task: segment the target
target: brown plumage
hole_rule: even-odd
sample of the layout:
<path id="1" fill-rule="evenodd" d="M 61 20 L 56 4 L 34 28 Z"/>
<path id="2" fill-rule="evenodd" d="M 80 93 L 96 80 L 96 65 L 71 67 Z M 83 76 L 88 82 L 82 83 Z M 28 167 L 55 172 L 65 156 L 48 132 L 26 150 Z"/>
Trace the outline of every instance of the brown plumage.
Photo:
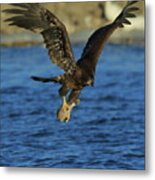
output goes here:
<path id="1" fill-rule="evenodd" d="M 29 4 L 11 4 L 16 8 L 8 9 L 4 10 L 5 13 L 14 14 L 11 18 L 4 20 L 10 23 L 8 25 L 13 25 L 30 30 L 34 32 L 38 32 L 42 35 L 47 48 L 49 56 L 52 62 L 65 71 L 65 74 L 55 77 L 49 78 L 35 77 L 31 78 L 37 81 L 50 82 L 56 82 L 62 84 L 62 86 L 59 91 L 60 96 L 63 97 L 63 104 L 59 110 L 58 115 L 59 120 L 64 121 L 69 121 L 72 108 L 78 103 L 78 98 L 81 91 L 84 87 L 89 85 L 93 85 L 95 73 L 96 65 L 98 61 L 99 57 L 104 46 L 108 39 L 114 31 L 118 28 L 122 28 L 126 24 L 131 24 L 128 18 L 132 18 L 136 15 L 132 13 L 138 10 L 138 8 L 133 6 L 137 1 L 128 1 L 126 5 L 122 11 L 112 23 L 106 26 L 100 28 L 95 31 L 90 37 L 84 49 L 80 59 L 76 63 L 73 53 L 67 31 L 63 23 L 52 13 L 37 3 Z M 65 97 L 71 89 L 71 92 L 67 101 L 64 97 Z"/>

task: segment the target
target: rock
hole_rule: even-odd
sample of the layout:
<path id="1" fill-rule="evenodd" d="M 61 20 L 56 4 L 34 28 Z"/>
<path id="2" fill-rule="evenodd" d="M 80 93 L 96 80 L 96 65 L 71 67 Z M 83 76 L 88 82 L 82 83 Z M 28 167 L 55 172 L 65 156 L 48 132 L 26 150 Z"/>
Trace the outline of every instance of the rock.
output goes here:
<path id="1" fill-rule="evenodd" d="M 86 41 L 91 32 L 98 28 L 98 27 L 103 26 L 108 23 L 112 21 L 118 14 L 121 10 L 124 5 L 124 2 L 117 2 L 63 2 L 59 3 L 55 2 L 49 3 L 42 3 L 42 5 L 52 11 L 65 25 L 74 42 Z M 8 24 L 4 22 L 4 18 L 5 19 L 9 17 L 6 13 L 1 13 L 1 17 L 0 21 L 1 25 L 1 35 L 2 33 L 1 45 L 5 45 L 10 44 L 8 45 L 20 44 L 18 45 L 25 44 L 32 44 L 41 43 L 42 41 L 41 37 L 32 33 L 30 33 L 26 30 L 18 28 L 19 27 L 8 26 Z M 125 27 L 121 33 L 123 32 L 125 40 L 129 35 L 128 31 L 132 31 L 132 34 L 134 34 L 134 31 L 139 31 L 142 35 L 144 32 L 144 1 L 136 4 L 140 9 L 139 15 L 136 19 L 132 19 L 131 22 L 133 23 L 132 26 Z M 112 36 L 111 41 L 114 39 L 120 42 L 118 39 L 122 40 L 122 36 L 118 34 L 120 31 Z M 1 10 L 12 7 L 8 4 L 1 4 Z M 144 36 L 141 37 L 144 38 Z M 134 38 L 135 40 L 135 35 Z"/>

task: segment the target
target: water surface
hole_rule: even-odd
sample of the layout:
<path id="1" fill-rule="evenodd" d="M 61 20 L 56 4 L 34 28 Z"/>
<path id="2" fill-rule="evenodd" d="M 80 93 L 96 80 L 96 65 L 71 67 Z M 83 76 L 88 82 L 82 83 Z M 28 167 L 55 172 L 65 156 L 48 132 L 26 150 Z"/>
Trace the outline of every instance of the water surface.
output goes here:
<path id="1" fill-rule="evenodd" d="M 45 48 L 35 46 L 31 47 L 27 47 L 1 48 L 1 128 L 0 133 L 1 137 L 0 146 L 1 151 L 0 158 L 1 166 L 28 167 L 73 168 L 121 169 L 144 169 L 144 47 L 140 45 L 107 45 L 102 54 L 96 70 L 95 87 L 86 87 L 82 92 L 80 97 L 81 101 L 80 105 L 73 110 L 71 121 L 67 124 L 58 122 L 56 118 L 56 112 L 61 102 L 57 92 L 60 85 L 52 84 L 43 84 L 30 79 L 30 75 L 43 76 L 53 76 L 64 73 L 49 61 Z M 79 58 L 84 44 L 73 45 L 76 58 Z"/>

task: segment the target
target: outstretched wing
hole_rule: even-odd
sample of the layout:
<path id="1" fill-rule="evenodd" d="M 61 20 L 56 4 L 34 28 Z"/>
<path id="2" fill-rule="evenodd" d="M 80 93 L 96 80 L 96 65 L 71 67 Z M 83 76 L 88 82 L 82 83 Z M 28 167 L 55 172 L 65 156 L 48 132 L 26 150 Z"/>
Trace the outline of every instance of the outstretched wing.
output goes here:
<path id="1" fill-rule="evenodd" d="M 88 40 L 88 41 L 83 51 L 81 58 L 78 62 L 81 66 L 86 67 L 89 72 L 94 74 L 97 61 L 102 50 L 104 45 L 112 33 L 119 27 L 124 27 L 124 24 L 131 24 L 129 20 L 126 18 L 131 18 L 136 17 L 134 13 L 133 15 L 133 12 L 139 9 L 136 7 L 130 7 L 135 3 L 139 1 L 128 1 L 126 5 L 123 9 L 121 13 L 119 15 L 114 21 L 114 22 L 104 27 L 102 27 L 96 30 L 91 36 Z"/>
<path id="2" fill-rule="evenodd" d="M 76 67 L 76 63 L 74 59 L 69 38 L 65 27 L 59 19 L 55 16 L 48 10 L 42 7 L 40 4 L 36 3 L 25 3 L 23 4 L 11 4 L 16 7 L 15 8 L 9 9 L 4 10 L 5 13 L 13 14 L 13 17 L 6 19 L 10 24 L 8 25 L 13 25 L 30 30 L 32 31 L 41 33 L 44 39 L 44 41 L 48 50 L 48 53 L 53 63 L 57 65 L 61 68 L 67 73 L 72 73 L 72 72 Z"/>

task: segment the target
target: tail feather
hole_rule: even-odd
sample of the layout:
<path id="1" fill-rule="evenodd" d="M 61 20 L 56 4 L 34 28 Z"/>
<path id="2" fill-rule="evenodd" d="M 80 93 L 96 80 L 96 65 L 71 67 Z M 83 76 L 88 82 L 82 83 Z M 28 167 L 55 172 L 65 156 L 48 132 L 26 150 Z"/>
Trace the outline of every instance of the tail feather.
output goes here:
<path id="1" fill-rule="evenodd" d="M 47 82 L 51 82 L 51 78 L 46 78 L 33 76 L 31 78 L 36 81 L 40 81 L 46 83 Z"/>
<path id="2" fill-rule="evenodd" d="M 64 77 L 60 75 L 60 76 L 50 78 L 46 78 L 42 77 L 31 76 L 31 80 L 32 79 L 36 81 L 40 81 L 44 83 L 52 82 L 57 83 L 62 83 L 63 78 Z"/>

